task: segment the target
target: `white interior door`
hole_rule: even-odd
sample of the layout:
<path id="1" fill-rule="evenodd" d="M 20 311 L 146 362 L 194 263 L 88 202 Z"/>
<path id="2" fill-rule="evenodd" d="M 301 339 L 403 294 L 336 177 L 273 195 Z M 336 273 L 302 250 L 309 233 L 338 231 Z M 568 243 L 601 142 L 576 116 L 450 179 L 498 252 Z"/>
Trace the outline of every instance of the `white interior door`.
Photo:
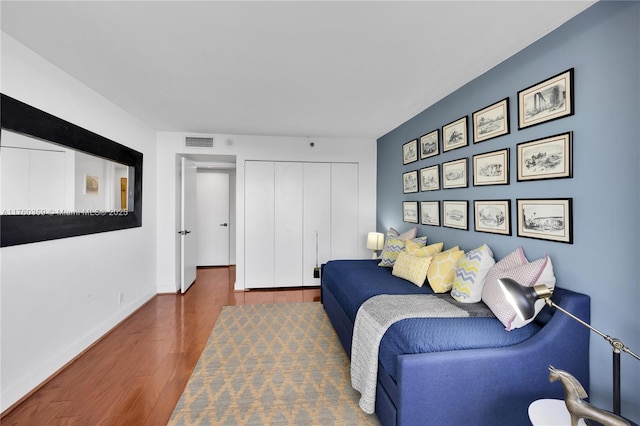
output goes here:
<path id="1" fill-rule="evenodd" d="M 220 171 L 199 170 L 197 174 L 197 220 L 198 232 L 196 236 L 197 244 L 197 266 L 224 266 L 229 265 L 230 254 L 229 247 L 230 232 L 229 213 L 229 173 Z"/>
<path id="2" fill-rule="evenodd" d="M 196 276 L 197 248 L 196 229 L 197 171 L 195 163 L 183 157 L 182 162 L 181 215 L 181 228 L 179 232 L 181 235 L 181 292 L 185 293 L 195 280 Z"/>

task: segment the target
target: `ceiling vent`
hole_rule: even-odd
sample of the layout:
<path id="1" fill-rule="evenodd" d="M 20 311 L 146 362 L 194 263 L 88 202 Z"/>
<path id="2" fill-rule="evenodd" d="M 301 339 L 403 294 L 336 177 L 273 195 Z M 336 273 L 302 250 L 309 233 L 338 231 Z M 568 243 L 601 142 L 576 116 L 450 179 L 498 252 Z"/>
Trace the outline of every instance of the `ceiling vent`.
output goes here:
<path id="1" fill-rule="evenodd" d="M 188 147 L 214 148 L 214 138 L 210 137 L 185 137 L 185 146 Z"/>

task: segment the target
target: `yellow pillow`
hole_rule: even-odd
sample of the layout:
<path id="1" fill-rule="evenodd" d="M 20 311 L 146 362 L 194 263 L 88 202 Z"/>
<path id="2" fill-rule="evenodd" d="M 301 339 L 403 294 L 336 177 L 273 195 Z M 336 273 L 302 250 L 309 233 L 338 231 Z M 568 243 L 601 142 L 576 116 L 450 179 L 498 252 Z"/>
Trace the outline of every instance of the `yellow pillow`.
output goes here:
<path id="1" fill-rule="evenodd" d="M 420 257 L 409 254 L 404 251 L 399 253 L 398 257 L 393 267 L 392 272 L 393 275 L 407 280 L 420 287 L 424 284 L 432 257 Z"/>
<path id="2" fill-rule="evenodd" d="M 441 242 L 433 244 L 427 246 L 423 246 L 410 240 L 405 240 L 405 251 L 409 254 L 420 257 L 427 257 L 432 256 L 437 253 L 441 252 L 443 247 L 443 243 Z"/>
<path id="3" fill-rule="evenodd" d="M 435 293 L 444 293 L 452 289 L 453 282 L 455 275 L 457 265 L 460 258 L 464 256 L 464 251 L 455 246 L 455 247 L 434 255 L 427 272 L 427 275 L 429 283 Z"/>

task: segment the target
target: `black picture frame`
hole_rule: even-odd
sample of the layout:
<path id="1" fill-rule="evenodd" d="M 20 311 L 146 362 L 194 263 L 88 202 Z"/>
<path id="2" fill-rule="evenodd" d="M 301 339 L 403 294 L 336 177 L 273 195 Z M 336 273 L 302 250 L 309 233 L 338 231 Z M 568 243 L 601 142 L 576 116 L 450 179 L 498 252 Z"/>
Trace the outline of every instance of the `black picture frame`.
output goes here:
<path id="1" fill-rule="evenodd" d="M 502 136 L 510 133 L 509 108 L 509 98 L 507 97 L 493 104 L 474 112 L 472 116 L 474 143 L 478 143 Z"/>
<path id="2" fill-rule="evenodd" d="M 468 146 L 468 117 L 464 116 L 445 125 L 442 129 L 442 147 L 443 152 Z"/>
<path id="3" fill-rule="evenodd" d="M 417 224 L 419 216 L 418 211 L 418 201 L 403 201 L 402 204 L 403 221 L 405 222 Z"/>
<path id="4" fill-rule="evenodd" d="M 503 200 L 474 200 L 474 230 L 477 232 L 491 233 L 505 235 L 512 235 L 511 224 L 511 202 L 508 198 Z"/>
<path id="5" fill-rule="evenodd" d="M 442 188 L 447 189 L 464 188 L 468 187 L 468 159 L 467 157 L 442 163 Z"/>
<path id="6" fill-rule="evenodd" d="M 439 129 L 436 129 L 420 137 L 420 159 L 424 159 L 435 156 L 439 154 Z"/>
<path id="7" fill-rule="evenodd" d="M 424 201 L 420 202 L 420 212 L 421 224 L 425 225 L 434 226 L 440 226 L 441 222 L 440 216 L 440 202 L 436 200 L 437 201 Z"/>
<path id="8" fill-rule="evenodd" d="M 443 226 L 445 227 L 463 230 L 468 230 L 468 201 L 464 200 L 445 200 L 443 203 Z"/>
<path id="9" fill-rule="evenodd" d="M 573 222 L 572 218 L 573 214 L 573 198 L 547 198 L 545 199 L 517 199 L 517 236 L 522 237 L 572 244 L 573 242 Z"/>
<path id="10" fill-rule="evenodd" d="M 479 154 L 473 156 L 473 186 L 504 185 L 508 185 L 510 173 L 509 170 L 510 152 L 510 148 L 506 148 L 485 153 Z"/>
<path id="11" fill-rule="evenodd" d="M 418 170 L 406 172 L 402 174 L 403 180 L 403 193 L 407 194 L 408 193 L 418 193 Z"/>
<path id="12" fill-rule="evenodd" d="M 569 69 L 524 89 L 518 92 L 518 128 L 522 129 L 554 120 L 569 116 L 574 115 L 575 111 L 574 104 L 574 68 Z"/>
<path id="13" fill-rule="evenodd" d="M 423 168 L 420 171 L 420 192 L 440 190 L 440 177 L 439 164 Z"/>
<path id="14" fill-rule="evenodd" d="M 403 163 L 404 165 L 412 163 L 418 161 L 418 139 L 414 139 L 402 145 Z"/>
<path id="15" fill-rule="evenodd" d="M 573 178 L 573 131 L 564 133 L 517 144 L 517 181 L 525 181 L 551 179 Z"/>

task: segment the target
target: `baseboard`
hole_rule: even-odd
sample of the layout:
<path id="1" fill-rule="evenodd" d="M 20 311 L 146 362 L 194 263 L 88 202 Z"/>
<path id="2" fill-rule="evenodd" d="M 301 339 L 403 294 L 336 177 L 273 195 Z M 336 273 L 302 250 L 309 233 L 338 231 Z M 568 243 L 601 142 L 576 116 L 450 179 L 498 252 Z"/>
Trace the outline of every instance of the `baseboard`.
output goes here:
<path id="1" fill-rule="evenodd" d="M 2 422 L 2 418 L 16 408 L 40 389 L 52 380 L 80 357 L 101 341 L 123 323 L 154 298 L 158 294 L 153 294 L 148 297 L 144 296 L 140 298 L 137 302 L 131 305 L 131 311 L 119 320 L 113 319 L 115 315 L 104 322 L 102 326 L 95 329 L 90 333 L 77 340 L 70 350 L 57 356 L 55 360 L 43 365 L 26 375 L 21 382 L 12 386 L 2 394 L 2 401 L 13 399 L 17 397 L 10 395 L 24 395 L 16 399 L 16 400 L 0 413 L 0 425 Z M 44 381 L 37 377 L 45 377 Z M 54 371 L 48 375 L 47 371 Z M 63 359 L 69 359 L 65 363 Z M 62 365 L 56 368 L 55 365 Z"/>
<path id="2" fill-rule="evenodd" d="M 181 290 L 174 285 L 157 285 L 157 294 L 175 294 L 179 292 Z"/>

